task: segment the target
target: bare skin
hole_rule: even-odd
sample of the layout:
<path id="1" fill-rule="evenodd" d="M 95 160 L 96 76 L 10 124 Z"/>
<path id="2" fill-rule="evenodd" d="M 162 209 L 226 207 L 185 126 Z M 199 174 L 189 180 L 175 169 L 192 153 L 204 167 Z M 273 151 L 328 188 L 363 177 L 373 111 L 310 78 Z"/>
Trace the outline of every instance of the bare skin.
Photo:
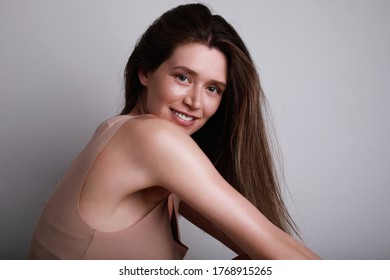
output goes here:
<path id="1" fill-rule="evenodd" d="M 131 114 L 139 116 L 126 122 L 110 140 L 96 159 L 90 170 L 82 190 L 79 204 L 81 216 L 90 226 L 100 231 L 113 232 L 129 227 L 141 219 L 172 192 L 182 199 L 181 211 L 183 215 L 224 243 L 239 254 L 245 254 L 254 259 L 318 259 L 317 255 L 272 224 L 247 200 L 223 179 L 206 156 L 189 135 L 199 129 L 215 112 L 219 105 L 226 81 L 226 60 L 220 51 L 197 44 L 189 44 L 176 49 L 172 57 L 162 64 L 155 72 L 147 73 L 140 71 L 139 76 L 146 89 L 138 104 Z"/>

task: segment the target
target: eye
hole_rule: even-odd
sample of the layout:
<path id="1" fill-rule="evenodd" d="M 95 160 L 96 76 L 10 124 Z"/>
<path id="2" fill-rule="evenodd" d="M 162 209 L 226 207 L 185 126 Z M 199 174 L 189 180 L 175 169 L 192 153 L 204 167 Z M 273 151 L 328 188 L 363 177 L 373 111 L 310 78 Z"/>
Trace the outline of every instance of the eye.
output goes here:
<path id="1" fill-rule="evenodd" d="M 180 80 L 178 81 L 185 82 L 190 82 L 189 77 L 185 76 L 187 75 L 179 74 L 181 75 L 177 75 L 177 78 Z"/>
<path id="2" fill-rule="evenodd" d="M 221 91 L 218 87 L 214 86 L 208 86 L 207 89 L 209 91 L 212 93 L 215 93 L 220 94 L 221 92 Z"/>

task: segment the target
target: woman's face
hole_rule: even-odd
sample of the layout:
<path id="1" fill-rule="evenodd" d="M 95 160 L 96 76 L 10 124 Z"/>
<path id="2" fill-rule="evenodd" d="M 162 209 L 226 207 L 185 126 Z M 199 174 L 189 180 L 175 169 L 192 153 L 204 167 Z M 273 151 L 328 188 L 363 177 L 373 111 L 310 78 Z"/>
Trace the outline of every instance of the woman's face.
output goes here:
<path id="1" fill-rule="evenodd" d="M 200 43 L 190 43 L 177 47 L 171 57 L 162 63 L 155 71 L 146 73 L 139 71 L 139 78 L 141 82 L 145 87 L 144 95 L 141 99 L 142 105 L 136 107 L 140 113 L 149 113 L 170 121 L 174 123 L 183 129 L 190 135 L 202 127 L 206 122 L 217 110 L 219 106 L 226 86 L 227 72 L 227 60 L 223 53 L 214 48 L 210 48 Z"/>

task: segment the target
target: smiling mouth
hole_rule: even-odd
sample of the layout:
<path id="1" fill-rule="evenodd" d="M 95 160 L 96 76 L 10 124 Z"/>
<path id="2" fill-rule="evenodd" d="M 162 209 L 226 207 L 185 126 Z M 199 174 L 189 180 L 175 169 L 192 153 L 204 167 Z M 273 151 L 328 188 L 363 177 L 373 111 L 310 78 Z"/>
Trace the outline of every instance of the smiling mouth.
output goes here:
<path id="1" fill-rule="evenodd" d="M 187 122 L 193 121 L 195 118 L 191 116 L 186 115 L 175 110 L 171 109 L 172 112 L 180 119 Z"/>

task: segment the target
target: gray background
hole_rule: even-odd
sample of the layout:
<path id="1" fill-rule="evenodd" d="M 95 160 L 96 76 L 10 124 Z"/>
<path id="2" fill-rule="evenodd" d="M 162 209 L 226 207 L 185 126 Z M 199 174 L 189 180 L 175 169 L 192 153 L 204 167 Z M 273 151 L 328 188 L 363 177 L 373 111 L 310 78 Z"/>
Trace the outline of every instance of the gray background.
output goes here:
<path id="1" fill-rule="evenodd" d="M 258 67 L 265 92 L 268 96 L 284 160 L 288 206 L 299 227 L 305 243 L 325 259 L 390 259 L 390 191 L 389 187 L 390 141 L 389 81 L 390 65 L 390 1 L 335 1 L 216 1 L 205 1 L 234 25 L 245 41 Z M 122 71 L 136 40 L 153 20 L 166 10 L 184 1 L 104 1 L 0 0 L 0 222 L 0 259 L 25 259 L 32 231 L 42 205 L 65 170 L 87 142 L 98 124 L 119 112 L 122 105 Z M 181 218 L 183 240 L 191 248 L 186 258 L 195 259 L 229 258 L 234 255 Z"/>

